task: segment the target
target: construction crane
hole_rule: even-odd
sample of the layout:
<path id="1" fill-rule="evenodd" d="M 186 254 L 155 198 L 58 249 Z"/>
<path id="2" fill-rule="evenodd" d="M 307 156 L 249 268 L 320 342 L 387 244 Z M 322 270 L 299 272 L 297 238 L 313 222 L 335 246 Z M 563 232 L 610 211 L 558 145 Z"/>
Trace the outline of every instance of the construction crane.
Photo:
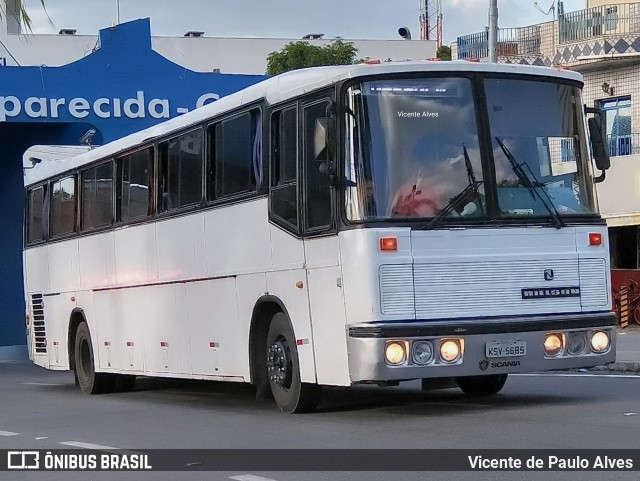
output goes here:
<path id="1" fill-rule="evenodd" d="M 420 38 L 423 40 L 436 40 L 438 49 L 442 44 L 442 0 L 420 0 Z"/>

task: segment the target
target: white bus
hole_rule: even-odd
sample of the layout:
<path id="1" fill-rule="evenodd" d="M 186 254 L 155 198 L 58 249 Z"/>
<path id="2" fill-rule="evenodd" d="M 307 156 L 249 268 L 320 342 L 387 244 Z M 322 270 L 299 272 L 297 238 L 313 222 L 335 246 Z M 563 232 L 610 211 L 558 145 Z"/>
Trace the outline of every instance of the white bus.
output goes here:
<path id="1" fill-rule="evenodd" d="M 86 394 L 131 388 L 136 376 L 158 376 L 253 383 L 260 395 L 272 395 L 282 411 L 299 412 L 315 408 L 321 385 L 348 386 L 363 383 L 390 385 L 421 378 L 424 389 L 454 381 L 467 395 L 497 394 L 509 373 L 586 367 L 612 362 L 615 357 L 615 319 L 611 311 L 607 229 L 598 213 L 579 73 L 545 68 L 460 62 L 425 62 L 327 67 L 290 72 L 265 81 L 175 119 L 62 162 L 45 162 L 27 172 L 24 261 L 29 353 L 35 364 L 54 370 L 73 370 L 79 387 Z M 595 152 L 603 150 L 602 138 L 591 135 Z M 598 155 L 595 162 L 602 171 L 608 159 Z"/>

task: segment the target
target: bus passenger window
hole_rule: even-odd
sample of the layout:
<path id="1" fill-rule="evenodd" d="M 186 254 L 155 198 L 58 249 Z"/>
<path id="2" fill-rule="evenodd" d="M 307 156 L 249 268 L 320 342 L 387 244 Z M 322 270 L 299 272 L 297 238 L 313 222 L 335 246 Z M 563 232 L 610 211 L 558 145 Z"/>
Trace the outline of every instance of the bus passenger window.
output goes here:
<path id="1" fill-rule="evenodd" d="M 28 211 L 27 240 L 28 244 L 40 242 L 45 239 L 46 225 L 47 217 L 44 202 L 44 190 L 46 186 L 42 186 L 28 191 Z"/>
<path id="2" fill-rule="evenodd" d="M 75 216 L 76 212 L 75 199 L 75 178 L 71 176 L 62 179 L 53 183 L 53 191 L 51 203 L 51 236 L 57 236 L 75 232 Z"/>
<path id="3" fill-rule="evenodd" d="M 208 132 L 211 149 L 211 157 L 208 168 L 207 188 L 209 201 L 241 193 L 252 192 L 259 190 L 261 183 L 262 130 L 261 113 L 257 110 L 252 110 L 209 127 Z"/>
<path id="4" fill-rule="evenodd" d="M 120 221 L 125 222 L 150 215 L 150 199 L 149 195 L 151 162 L 153 158 L 153 149 L 149 148 L 124 157 L 119 159 L 121 176 L 119 188 L 120 188 L 119 204 L 120 210 Z"/>
<path id="5" fill-rule="evenodd" d="M 82 173 L 81 177 L 82 195 L 81 228 L 86 229 L 111 224 L 113 217 L 113 164 L 111 162 L 88 170 Z"/>
<path id="6" fill-rule="evenodd" d="M 197 130 L 162 143 L 159 147 L 159 210 L 162 212 L 185 206 L 199 203 L 202 199 L 202 170 L 203 148 L 203 135 L 202 130 Z"/>

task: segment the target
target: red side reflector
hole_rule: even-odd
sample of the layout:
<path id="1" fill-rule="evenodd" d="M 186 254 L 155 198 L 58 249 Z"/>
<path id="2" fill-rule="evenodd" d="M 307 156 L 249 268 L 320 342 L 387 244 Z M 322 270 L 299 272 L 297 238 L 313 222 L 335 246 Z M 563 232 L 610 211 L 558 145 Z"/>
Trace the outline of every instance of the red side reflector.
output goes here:
<path id="1" fill-rule="evenodd" d="M 592 246 L 598 246 L 602 244 L 602 234 L 600 233 L 589 233 L 589 245 Z"/>
<path id="2" fill-rule="evenodd" d="M 218 347 L 218 343 L 214 342 L 210 342 L 209 345 L 210 348 L 214 348 Z"/>
<path id="3" fill-rule="evenodd" d="M 383 251 L 397 251 L 397 238 L 395 237 L 382 237 L 384 238 L 380 238 L 380 249 Z"/>
<path id="4" fill-rule="evenodd" d="M 161 341 L 160 344 L 161 347 L 168 347 L 168 343 L 164 341 Z"/>
<path id="5" fill-rule="evenodd" d="M 126 346 L 129 347 L 134 347 L 134 342 L 128 341 L 127 343 L 126 341 Z"/>

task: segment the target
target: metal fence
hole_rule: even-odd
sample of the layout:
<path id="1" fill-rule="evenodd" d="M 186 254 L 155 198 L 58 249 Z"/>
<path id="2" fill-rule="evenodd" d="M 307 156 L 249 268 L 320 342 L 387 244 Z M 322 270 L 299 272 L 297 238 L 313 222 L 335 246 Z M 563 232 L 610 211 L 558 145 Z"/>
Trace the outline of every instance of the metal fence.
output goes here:
<path id="1" fill-rule="evenodd" d="M 616 35 L 640 33 L 640 2 L 625 4 L 610 4 L 571 12 L 560 15 L 558 22 L 560 43 L 569 43 L 609 35 Z"/>
<path id="2" fill-rule="evenodd" d="M 607 138 L 610 156 L 623 156 L 640 154 L 640 133 L 631 133 L 633 134 L 614 136 L 609 135 Z"/>
<path id="3" fill-rule="evenodd" d="M 498 38 L 498 56 L 512 56 L 539 55 L 541 46 L 540 25 L 535 25 L 518 28 L 509 28 L 499 29 Z M 478 58 L 479 59 L 488 57 L 488 29 L 483 32 L 476 33 L 463 36 L 457 38 L 457 58 L 461 59 Z"/>

